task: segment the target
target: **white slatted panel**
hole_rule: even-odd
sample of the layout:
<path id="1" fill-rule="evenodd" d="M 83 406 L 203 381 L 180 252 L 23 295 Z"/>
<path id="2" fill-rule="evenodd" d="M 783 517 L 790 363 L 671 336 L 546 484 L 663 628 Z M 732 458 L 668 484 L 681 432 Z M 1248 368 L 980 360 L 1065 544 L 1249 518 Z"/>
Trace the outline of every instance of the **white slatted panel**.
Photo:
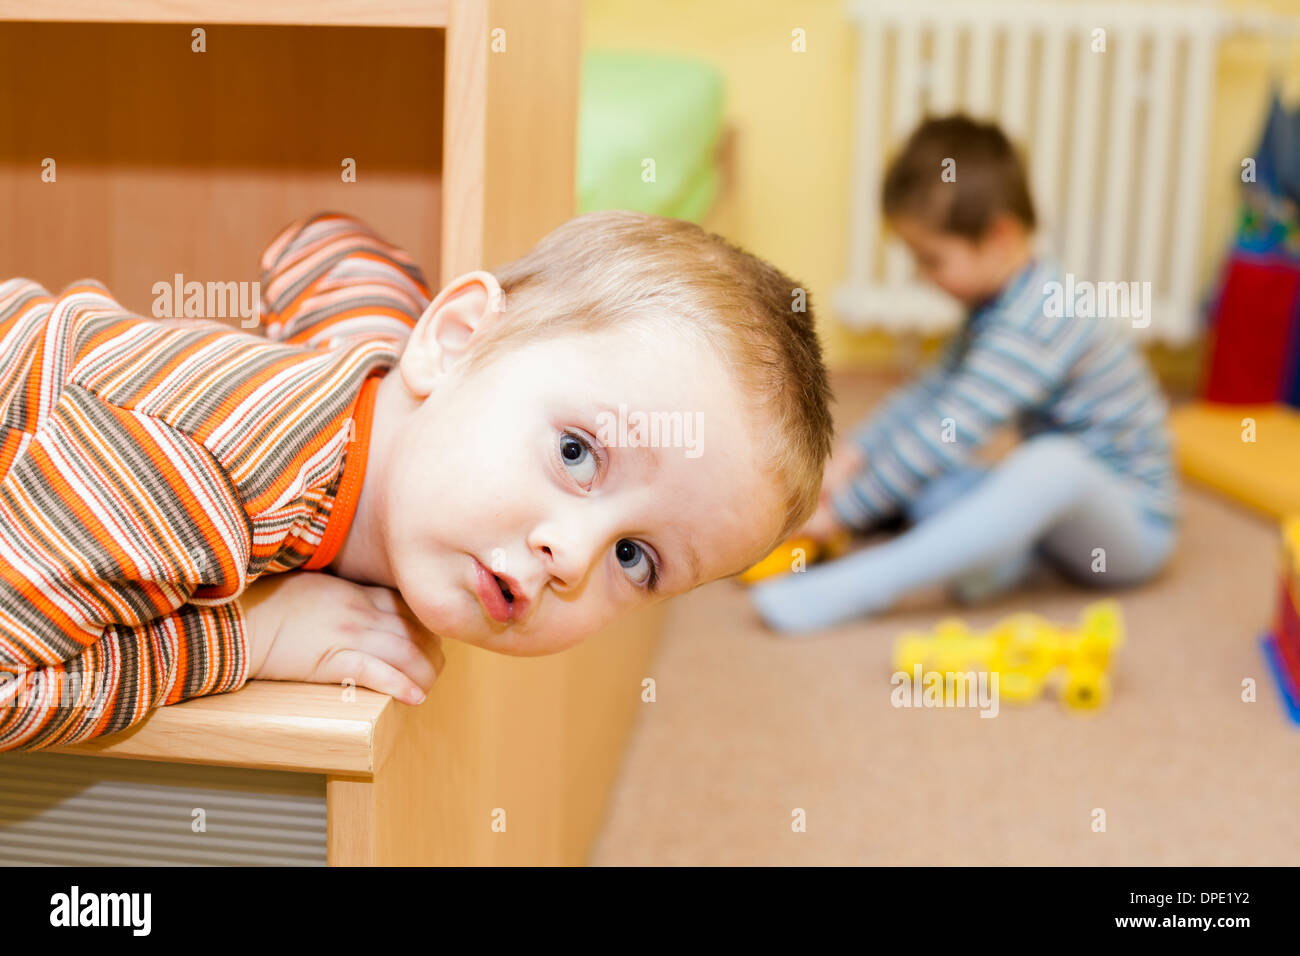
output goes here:
<path id="1" fill-rule="evenodd" d="M 1219 38 L 1228 22 L 1218 10 L 1195 5 L 1015 0 L 852 0 L 848 4 L 860 36 L 856 115 L 856 157 L 848 279 L 835 293 L 835 309 L 850 325 L 936 332 L 952 325 L 961 310 L 940 293 L 919 283 L 906 253 L 892 241 L 877 258 L 882 226 L 877 196 L 885 160 L 922 116 L 963 111 L 980 118 L 998 118 L 1013 139 L 1026 148 L 1040 227 L 1039 246 L 1080 280 L 1152 282 L 1154 320 L 1144 333 L 1181 343 L 1197 333 L 1198 263 L 1202 234 L 1208 126 Z M 1106 30 L 1106 52 L 1092 51 L 1093 30 Z M 1184 70 L 1177 70 L 1180 48 L 1187 51 Z"/>
<path id="2" fill-rule="evenodd" d="M 1040 92 L 1036 113 L 1036 133 L 1032 140 L 1032 153 L 1029 159 L 1032 184 L 1042 227 L 1049 232 L 1056 228 L 1059 220 L 1058 199 L 1062 192 L 1063 117 L 1066 111 L 1051 105 L 1065 102 L 1066 41 L 1067 37 L 1064 25 L 1054 24 L 1043 31 L 1038 83 Z"/>
<path id="3" fill-rule="evenodd" d="M 1100 249 L 1100 261 L 1097 268 L 1097 275 L 1119 277 L 1132 259 L 1126 255 L 1126 243 L 1133 199 L 1130 190 L 1132 184 L 1131 163 L 1134 147 L 1135 109 L 1138 94 L 1137 83 L 1138 56 L 1141 48 L 1142 34 L 1135 30 L 1127 32 L 1111 41 L 1111 51 L 1118 59 L 1109 108 L 1109 136 L 1104 170 L 1105 200 Z"/>
<path id="4" fill-rule="evenodd" d="M 1194 274 L 1203 217 L 1203 203 L 1189 201 L 1200 193 L 1206 167 L 1206 149 L 1183 151 L 1179 157 L 1176 195 L 1182 200 L 1175 207 L 1172 266 L 1168 287 L 1176 309 L 1175 315 L 1182 331 L 1189 333 L 1194 329 L 1191 307 L 1199 291 L 1195 286 Z M 1216 49 L 1212 36 L 1198 35 L 1190 38 L 1188 58 L 1183 141 L 1200 143 L 1205 141 L 1208 115 L 1212 107 Z"/>
<path id="5" fill-rule="evenodd" d="M 934 56 L 932 64 L 933 83 L 930 100 L 930 111 L 937 115 L 957 109 L 956 71 L 957 53 L 957 24 L 948 18 L 939 18 L 929 24 L 933 28 L 935 36 Z"/>
<path id="6" fill-rule="evenodd" d="M 995 67 L 993 58 L 994 26 L 988 21 L 981 20 L 972 25 L 970 32 L 970 43 L 967 60 L 964 103 L 966 111 L 975 118 L 986 119 L 992 118 L 994 101 L 993 90 Z"/>
<path id="7" fill-rule="evenodd" d="M 1174 85 L 1173 69 L 1177 38 L 1165 33 L 1158 33 L 1153 38 L 1153 50 L 1147 85 L 1146 116 L 1144 127 L 1145 146 L 1142 161 L 1142 182 L 1149 183 L 1158 182 L 1170 167 L 1173 135 Z M 1136 257 L 1138 275 L 1158 276 L 1162 259 L 1161 252 L 1165 239 L 1164 216 L 1171 192 L 1161 189 L 1145 189 L 1139 209 L 1139 236 Z"/>
<path id="8" fill-rule="evenodd" d="M 1073 82 L 1075 101 L 1070 113 L 1071 123 L 1070 158 L 1067 184 L 1068 196 L 1064 219 L 1065 241 L 1061 257 L 1067 268 L 1083 276 L 1095 277 L 1090 260 L 1090 243 L 1100 225 L 1102 204 L 1097 175 L 1098 155 L 1104 154 L 1100 95 L 1103 72 L 1110 64 L 1109 53 L 1096 53 L 1089 49 L 1089 36 L 1079 30 L 1070 36 L 1074 65 Z"/>
<path id="9" fill-rule="evenodd" d="M 881 127 L 877 93 L 884 85 L 883 40 L 879 29 L 867 22 L 859 32 L 856 96 L 859 105 L 855 135 L 852 201 L 855 214 L 851 218 L 850 255 L 850 278 L 854 284 L 865 284 L 871 281 L 876 255 L 880 215 L 878 196 L 881 164 L 877 132 Z"/>
<path id="10" fill-rule="evenodd" d="M 39 752 L 0 753 L 0 865 L 124 865 L 128 866 L 229 865 L 305 866 L 326 864 L 325 778 L 319 775 L 164 763 Z M 192 832 L 195 807 L 204 810 L 206 832 Z"/>
<path id="11" fill-rule="evenodd" d="M 921 119 L 920 101 L 922 94 L 919 82 L 921 59 L 921 37 L 919 25 L 911 21 L 898 24 L 895 40 L 897 58 L 893 86 L 893 101 L 891 111 L 891 134 L 895 142 L 901 142 Z M 895 239 L 888 242 L 886 272 L 890 285 L 900 286 L 912 279 L 914 272 L 909 254 L 899 241 Z"/>
<path id="12" fill-rule="evenodd" d="M 1025 25 L 1018 22 L 1009 26 L 1004 57 L 1003 85 L 1000 98 L 1001 102 L 1000 125 L 1014 141 L 1023 141 L 1028 128 L 1030 34 Z"/>

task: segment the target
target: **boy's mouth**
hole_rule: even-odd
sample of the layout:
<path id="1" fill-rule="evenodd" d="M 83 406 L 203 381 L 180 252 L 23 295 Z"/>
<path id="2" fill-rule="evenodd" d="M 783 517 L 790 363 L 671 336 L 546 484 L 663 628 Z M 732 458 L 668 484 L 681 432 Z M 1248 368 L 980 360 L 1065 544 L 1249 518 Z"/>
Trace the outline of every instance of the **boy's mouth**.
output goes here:
<path id="1" fill-rule="evenodd" d="M 510 577 L 492 573 L 477 558 L 472 558 L 474 563 L 476 591 L 483 608 L 489 617 L 500 623 L 509 623 L 522 618 L 528 602 Z"/>

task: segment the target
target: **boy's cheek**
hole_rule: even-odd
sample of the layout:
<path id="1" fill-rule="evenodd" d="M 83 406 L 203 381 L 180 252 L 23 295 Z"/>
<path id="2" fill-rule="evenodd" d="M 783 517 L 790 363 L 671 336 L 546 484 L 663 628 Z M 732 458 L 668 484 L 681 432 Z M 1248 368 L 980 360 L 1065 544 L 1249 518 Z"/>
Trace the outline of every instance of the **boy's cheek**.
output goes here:
<path id="1" fill-rule="evenodd" d="M 538 608 L 538 619 L 530 622 L 528 631 L 521 631 L 513 638 L 521 649 L 519 653 L 536 656 L 558 653 L 580 645 L 616 623 L 627 614 L 640 608 L 642 604 L 623 606 L 607 605 L 574 606 L 561 602 L 549 602 L 552 606 Z"/>

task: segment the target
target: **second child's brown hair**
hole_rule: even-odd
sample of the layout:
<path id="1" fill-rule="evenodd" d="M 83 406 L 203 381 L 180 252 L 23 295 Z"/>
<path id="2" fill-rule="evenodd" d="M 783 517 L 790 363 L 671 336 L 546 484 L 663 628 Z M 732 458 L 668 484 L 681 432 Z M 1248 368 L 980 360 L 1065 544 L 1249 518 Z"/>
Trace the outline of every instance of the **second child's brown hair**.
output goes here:
<path id="1" fill-rule="evenodd" d="M 998 214 L 1009 214 L 1032 231 L 1037 223 L 1025 165 L 1004 133 L 995 123 L 981 123 L 961 114 L 925 120 L 917 127 L 887 169 L 882 188 L 882 209 L 887 219 L 909 216 L 941 232 L 957 235 L 975 241 L 984 236 Z M 948 182 L 943 175 L 946 169 L 953 173 Z"/>

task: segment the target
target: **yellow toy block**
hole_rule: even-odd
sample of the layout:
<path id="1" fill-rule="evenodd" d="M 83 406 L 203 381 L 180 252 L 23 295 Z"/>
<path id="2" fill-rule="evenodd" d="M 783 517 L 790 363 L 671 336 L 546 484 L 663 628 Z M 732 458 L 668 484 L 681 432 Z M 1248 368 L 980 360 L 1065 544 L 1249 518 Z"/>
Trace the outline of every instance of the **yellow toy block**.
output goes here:
<path id="1" fill-rule="evenodd" d="M 995 672 L 999 674 L 998 691 L 1000 697 L 1016 703 L 1021 703 L 1035 700 L 1040 696 L 1045 683 L 1045 674 L 1039 674 L 1029 670 L 1017 670 L 1009 666 L 999 658 L 995 658 L 989 662 L 987 669 L 991 674 Z"/>
<path id="2" fill-rule="evenodd" d="M 793 537 L 775 549 L 761 561 L 738 576 L 740 582 L 748 585 L 767 578 L 793 571 L 796 566 L 805 566 L 840 556 L 847 550 L 851 540 L 851 533 L 843 532 L 824 544 L 807 537 Z"/>
<path id="3" fill-rule="evenodd" d="M 1073 631 L 1026 612 L 1007 617 L 983 634 L 973 634 L 958 617 L 939 620 L 931 634 L 912 630 L 899 636 L 893 647 L 894 670 L 910 672 L 917 666 L 946 674 L 976 669 L 999 673 L 999 695 L 1014 703 L 1036 699 L 1049 684 L 1057 687 L 1061 702 L 1073 710 L 1093 710 L 1105 705 L 1111 695 L 1108 673 L 1114 650 L 1124 639 L 1118 603 L 1105 599 L 1085 607 L 1077 627 Z"/>
<path id="4" fill-rule="evenodd" d="M 1065 683 L 1061 692 L 1062 700 L 1068 707 L 1078 710 L 1090 710 L 1100 708 L 1109 700 L 1109 679 L 1104 671 L 1088 663 L 1081 663 L 1067 670 Z"/>

